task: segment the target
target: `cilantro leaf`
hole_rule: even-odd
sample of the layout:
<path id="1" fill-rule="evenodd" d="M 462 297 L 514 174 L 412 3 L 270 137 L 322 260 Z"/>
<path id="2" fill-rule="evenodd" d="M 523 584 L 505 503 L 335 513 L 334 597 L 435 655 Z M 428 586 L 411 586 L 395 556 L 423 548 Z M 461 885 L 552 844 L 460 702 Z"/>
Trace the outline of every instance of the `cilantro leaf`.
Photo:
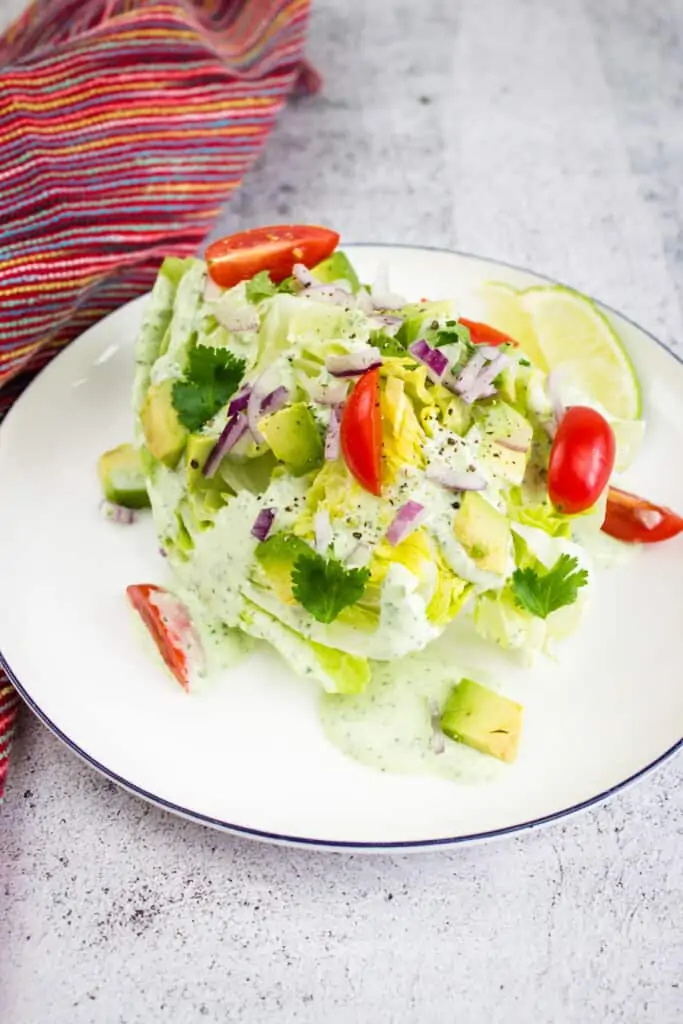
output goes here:
<path id="1" fill-rule="evenodd" d="M 512 577 L 511 590 L 517 604 L 535 616 L 545 619 L 550 614 L 560 608 L 574 603 L 577 599 L 579 589 L 588 583 L 588 572 L 584 569 L 579 569 L 577 558 L 563 553 L 550 570 L 538 563 L 538 570 L 532 568 L 516 569 Z"/>
<path id="2" fill-rule="evenodd" d="M 314 618 L 323 623 L 332 623 L 343 609 L 357 602 L 363 594 L 370 576 L 370 571 L 366 568 L 346 569 L 342 563 L 334 558 L 326 559 L 322 555 L 312 552 L 298 556 L 292 572 L 292 587 L 294 597 Z"/>
<path id="3" fill-rule="evenodd" d="M 217 349 L 204 346 L 195 346 L 189 354 L 185 379 L 174 384 L 172 395 L 172 401 L 181 423 L 190 431 L 197 431 L 222 408 L 237 390 L 244 374 L 246 367 L 244 360 L 239 359 L 226 349 Z"/>
<path id="4" fill-rule="evenodd" d="M 268 271 L 264 270 L 259 272 L 246 282 L 245 290 L 248 301 L 256 304 L 264 299 L 269 298 L 278 293 L 293 293 L 295 281 L 291 276 L 285 279 L 277 285 L 272 280 Z"/>

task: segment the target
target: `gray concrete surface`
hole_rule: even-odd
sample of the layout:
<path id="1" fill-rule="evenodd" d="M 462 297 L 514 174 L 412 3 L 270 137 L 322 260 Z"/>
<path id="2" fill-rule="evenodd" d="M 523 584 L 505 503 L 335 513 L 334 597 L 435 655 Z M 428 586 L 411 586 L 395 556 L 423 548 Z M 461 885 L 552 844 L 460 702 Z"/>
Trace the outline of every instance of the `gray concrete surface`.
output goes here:
<path id="1" fill-rule="evenodd" d="M 683 1020 L 683 863 L 681 857 L 683 763 L 679 758 L 611 801 L 562 824 L 497 844 L 406 858 L 343 856 L 275 849 L 215 834 L 151 809 L 94 775 L 25 713 L 18 740 L 0 830 L 0 1018 L 3 1024 L 155 1024 L 162 1021 L 327 1024 L 675 1024 Z M 680 2 L 543 0 L 316 0 L 309 54 L 326 74 L 324 95 L 289 106 L 260 163 L 225 216 L 225 229 L 290 218 L 334 223 L 348 240 L 412 241 L 463 248 L 531 266 L 598 295 L 673 344 L 683 338 L 683 7 Z M 22 5 L 0 0 L 0 21 Z"/>

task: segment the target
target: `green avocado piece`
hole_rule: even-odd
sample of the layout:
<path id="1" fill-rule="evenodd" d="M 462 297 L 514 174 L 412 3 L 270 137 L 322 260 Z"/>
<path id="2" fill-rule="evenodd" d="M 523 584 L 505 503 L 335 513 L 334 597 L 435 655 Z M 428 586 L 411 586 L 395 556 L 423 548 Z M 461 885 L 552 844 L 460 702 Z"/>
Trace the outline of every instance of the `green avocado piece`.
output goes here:
<path id="1" fill-rule="evenodd" d="M 505 479 L 513 485 L 521 485 L 525 475 L 528 459 L 528 453 L 533 437 L 533 428 L 527 419 L 505 401 L 498 401 L 477 410 L 477 415 L 483 436 L 480 448 L 480 457 L 496 475 Z"/>
<path id="2" fill-rule="evenodd" d="M 255 553 L 256 558 L 266 573 L 273 588 L 283 603 L 292 604 L 296 603 L 292 591 L 291 575 L 296 560 L 302 555 L 311 553 L 311 547 L 300 538 L 292 534 L 279 533 L 258 544 Z"/>
<path id="3" fill-rule="evenodd" d="M 140 417 L 148 449 L 154 457 L 172 469 L 176 466 L 185 447 L 188 432 L 180 422 L 172 401 L 174 381 L 168 380 L 150 387 L 140 412 Z"/>
<path id="4" fill-rule="evenodd" d="M 140 456 L 131 444 L 123 444 L 99 456 L 98 465 L 98 473 L 105 497 L 113 503 L 133 509 L 138 509 L 151 506 L 146 487 L 145 475 Z"/>
<path id="5" fill-rule="evenodd" d="M 336 251 L 310 271 L 321 283 L 330 284 L 341 279 L 347 280 L 351 286 L 354 293 L 358 292 L 360 288 L 360 282 L 355 270 L 345 253 L 341 251 Z"/>
<path id="6" fill-rule="evenodd" d="M 188 435 L 185 451 L 185 457 L 186 475 L 188 490 L 210 486 L 214 483 L 216 477 L 207 478 L 203 474 L 203 469 L 210 454 L 217 442 L 217 437 L 198 433 Z"/>
<path id="7" fill-rule="evenodd" d="M 459 510 L 454 517 L 453 528 L 454 534 L 481 570 L 504 575 L 507 569 L 510 526 L 508 518 L 496 509 L 477 492 L 469 491 L 464 493 Z"/>
<path id="8" fill-rule="evenodd" d="M 465 678 L 452 689 L 443 711 L 440 724 L 442 731 L 450 738 L 508 763 L 513 762 L 516 758 L 521 731 L 523 706 L 475 682 Z"/>
<path id="9" fill-rule="evenodd" d="M 286 407 L 267 417 L 259 423 L 259 427 L 274 455 L 295 476 L 301 476 L 310 471 L 320 464 L 323 458 L 323 443 L 315 420 L 308 406 L 301 402 Z"/>

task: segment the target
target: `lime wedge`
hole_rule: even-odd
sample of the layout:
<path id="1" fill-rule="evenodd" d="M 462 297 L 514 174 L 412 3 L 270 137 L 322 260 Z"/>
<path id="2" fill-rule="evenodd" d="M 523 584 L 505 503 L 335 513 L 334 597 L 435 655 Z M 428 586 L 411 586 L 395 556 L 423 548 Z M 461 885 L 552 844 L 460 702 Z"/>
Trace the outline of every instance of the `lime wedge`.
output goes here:
<path id="1" fill-rule="evenodd" d="M 641 393 L 636 373 L 619 337 L 606 317 L 591 300 L 565 287 L 553 285 L 534 287 L 518 293 L 518 300 L 524 312 L 528 315 L 537 344 L 550 368 L 563 367 L 577 387 L 594 399 L 613 417 L 620 419 L 637 419 L 641 412 Z"/>
<path id="2" fill-rule="evenodd" d="M 492 281 L 484 283 L 479 289 L 479 297 L 483 304 L 483 312 L 482 316 L 486 323 L 507 334 L 518 343 L 520 348 L 535 365 L 547 372 L 549 367 L 536 339 L 531 316 L 524 308 L 521 301 L 521 293 L 506 283 Z"/>

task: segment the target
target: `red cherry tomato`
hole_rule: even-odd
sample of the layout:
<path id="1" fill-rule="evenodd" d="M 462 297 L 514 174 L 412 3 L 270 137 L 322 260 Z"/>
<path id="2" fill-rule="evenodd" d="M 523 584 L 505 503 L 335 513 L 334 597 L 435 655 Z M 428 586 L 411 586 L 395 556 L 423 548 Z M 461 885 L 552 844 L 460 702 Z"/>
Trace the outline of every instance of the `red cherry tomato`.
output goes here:
<path id="1" fill-rule="evenodd" d="M 560 422 L 551 449 L 548 473 L 548 488 L 550 499 L 559 510 L 567 514 L 577 514 L 590 508 L 598 499 L 607 485 L 614 466 L 615 454 L 615 440 L 611 427 L 600 413 L 589 407 L 576 406 L 569 408 Z"/>
<path id="2" fill-rule="evenodd" d="M 220 286 L 229 288 L 261 271 L 268 271 L 273 281 L 279 283 L 291 274 L 294 264 L 301 263 L 310 268 L 315 266 L 333 252 L 339 241 L 339 234 L 325 227 L 300 225 L 278 225 L 244 231 L 213 242 L 208 247 L 205 253 L 210 276 Z"/>
<path id="3" fill-rule="evenodd" d="M 460 316 L 459 322 L 468 328 L 470 332 L 470 337 L 473 344 L 484 344 L 493 346 L 497 346 L 502 344 L 519 345 L 512 338 L 487 324 L 470 320 Z"/>
<path id="4" fill-rule="evenodd" d="M 345 404 L 341 422 L 340 435 L 341 446 L 344 458 L 352 474 L 367 491 L 378 496 L 381 494 L 381 464 L 382 432 L 379 381 L 379 367 L 368 371 L 358 380 Z"/>
<path id="5" fill-rule="evenodd" d="M 190 657 L 193 656 L 196 661 L 201 654 L 201 645 L 186 608 L 174 595 L 162 588 L 152 584 L 139 584 L 127 586 L 127 596 L 132 606 L 140 615 L 156 644 L 162 657 L 177 680 L 186 691 L 190 689 Z"/>
<path id="6" fill-rule="evenodd" d="M 606 517 L 601 529 L 611 536 L 627 542 L 652 543 L 670 539 L 683 531 L 683 519 L 669 508 L 657 505 L 630 493 L 610 486 L 607 499 Z"/>

